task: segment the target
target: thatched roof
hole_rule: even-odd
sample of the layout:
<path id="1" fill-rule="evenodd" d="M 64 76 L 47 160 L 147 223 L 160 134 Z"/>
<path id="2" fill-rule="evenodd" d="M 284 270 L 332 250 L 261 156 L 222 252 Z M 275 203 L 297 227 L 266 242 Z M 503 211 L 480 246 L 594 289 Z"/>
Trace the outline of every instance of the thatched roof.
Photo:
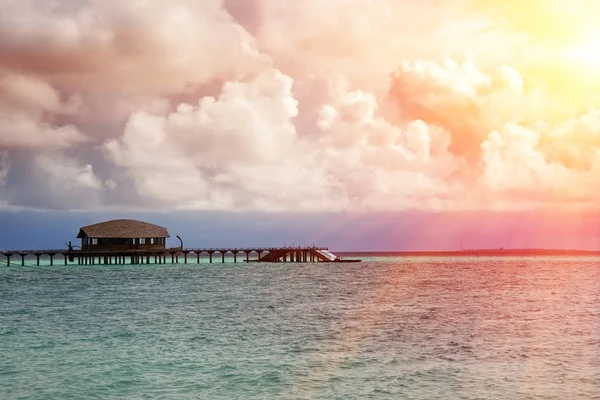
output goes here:
<path id="1" fill-rule="evenodd" d="M 91 225 L 80 228 L 77 238 L 82 238 L 86 237 L 93 238 L 168 238 L 170 236 L 166 228 L 141 221 L 125 219 L 121 219 L 103 222 Z"/>

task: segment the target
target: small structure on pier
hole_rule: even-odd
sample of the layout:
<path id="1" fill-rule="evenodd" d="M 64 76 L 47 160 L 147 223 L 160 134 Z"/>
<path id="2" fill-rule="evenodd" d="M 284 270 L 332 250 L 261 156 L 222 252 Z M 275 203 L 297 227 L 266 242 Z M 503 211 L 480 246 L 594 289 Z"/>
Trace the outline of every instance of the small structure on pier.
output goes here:
<path id="1" fill-rule="evenodd" d="M 87 226 L 81 228 L 77 237 L 81 239 L 81 250 L 86 251 L 124 251 L 133 250 L 164 251 L 166 248 L 166 238 L 170 237 L 166 228 L 156 225 L 141 221 L 126 219 L 118 219 L 95 224 Z"/>

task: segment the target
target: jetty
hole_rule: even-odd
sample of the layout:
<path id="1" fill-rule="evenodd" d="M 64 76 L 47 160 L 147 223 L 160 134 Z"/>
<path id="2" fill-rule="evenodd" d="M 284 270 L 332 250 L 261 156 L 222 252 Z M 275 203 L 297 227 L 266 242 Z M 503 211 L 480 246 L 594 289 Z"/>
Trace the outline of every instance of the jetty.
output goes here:
<path id="1" fill-rule="evenodd" d="M 240 261 L 247 262 L 284 262 L 292 263 L 333 262 L 344 263 L 361 261 L 356 259 L 343 259 L 330 252 L 327 247 L 277 247 L 273 248 L 223 248 L 193 249 L 173 248 L 162 251 L 134 250 L 113 251 L 107 250 L 77 250 L 73 249 L 31 250 L 0 251 L 0 264 L 26 266 L 26 259 L 35 259 L 36 265 L 40 266 L 40 260 L 49 260 L 50 266 L 54 265 L 57 257 L 66 265 L 75 264 L 79 265 L 124 264 L 172 264 L 194 262 L 201 263 L 201 259 L 210 263 L 214 261 L 226 262 L 226 258 L 236 263 Z"/>
<path id="2" fill-rule="evenodd" d="M 166 228 L 140 221 L 123 219 L 99 223 L 80 228 L 77 238 L 81 239 L 81 245 L 73 245 L 70 241 L 65 243 L 65 249 L 29 250 L 14 250 L 0 251 L 0 265 L 20 264 L 25 267 L 27 259 L 35 259 L 35 263 L 39 266 L 41 260 L 49 260 L 50 266 L 54 265 L 56 257 L 61 257 L 64 265 L 74 264 L 78 265 L 149 264 L 170 264 L 194 262 L 199 263 L 206 258 L 210 264 L 216 259 L 224 263 L 232 258 L 234 263 L 239 261 L 252 262 L 288 262 L 292 263 L 325 262 L 359 262 L 359 259 L 343 259 L 330 252 L 327 247 L 309 246 L 225 248 L 184 248 L 182 237 L 176 236 L 180 243 L 178 247 L 166 248 L 166 238 L 170 237 Z"/>

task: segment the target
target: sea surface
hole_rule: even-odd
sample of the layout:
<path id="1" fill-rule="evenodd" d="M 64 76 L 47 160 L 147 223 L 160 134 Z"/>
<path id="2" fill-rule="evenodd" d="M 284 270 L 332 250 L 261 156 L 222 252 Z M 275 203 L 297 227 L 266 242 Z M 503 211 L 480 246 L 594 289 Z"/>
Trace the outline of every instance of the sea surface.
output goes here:
<path id="1" fill-rule="evenodd" d="M 357 264 L 223 264 L 79 266 L 0 266 L 0 399 L 528 399 L 600 399 L 600 257 L 424 258 L 374 257 Z"/>

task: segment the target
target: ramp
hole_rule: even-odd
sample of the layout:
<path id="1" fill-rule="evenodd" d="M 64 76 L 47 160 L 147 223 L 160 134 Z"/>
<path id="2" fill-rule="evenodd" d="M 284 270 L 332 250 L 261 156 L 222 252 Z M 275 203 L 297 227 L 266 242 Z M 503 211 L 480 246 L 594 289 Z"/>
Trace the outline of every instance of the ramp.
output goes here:
<path id="1" fill-rule="evenodd" d="M 264 251 L 269 253 L 262 255 L 255 261 L 262 262 L 277 262 L 310 263 L 316 262 L 335 263 L 357 262 L 362 261 L 357 259 L 343 259 L 328 250 L 328 248 L 308 247 L 288 247 L 284 248 L 273 248 L 261 250 L 260 254 Z"/>
<path id="2" fill-rule="evenodd" d="M 327 261 L 331 262 L 335 261 L 340 258 L 338 257 L 332 253 L 327 250 L 323 249 L 315 249 L 314 252 L 317 257 L 323 261 Z"/>

